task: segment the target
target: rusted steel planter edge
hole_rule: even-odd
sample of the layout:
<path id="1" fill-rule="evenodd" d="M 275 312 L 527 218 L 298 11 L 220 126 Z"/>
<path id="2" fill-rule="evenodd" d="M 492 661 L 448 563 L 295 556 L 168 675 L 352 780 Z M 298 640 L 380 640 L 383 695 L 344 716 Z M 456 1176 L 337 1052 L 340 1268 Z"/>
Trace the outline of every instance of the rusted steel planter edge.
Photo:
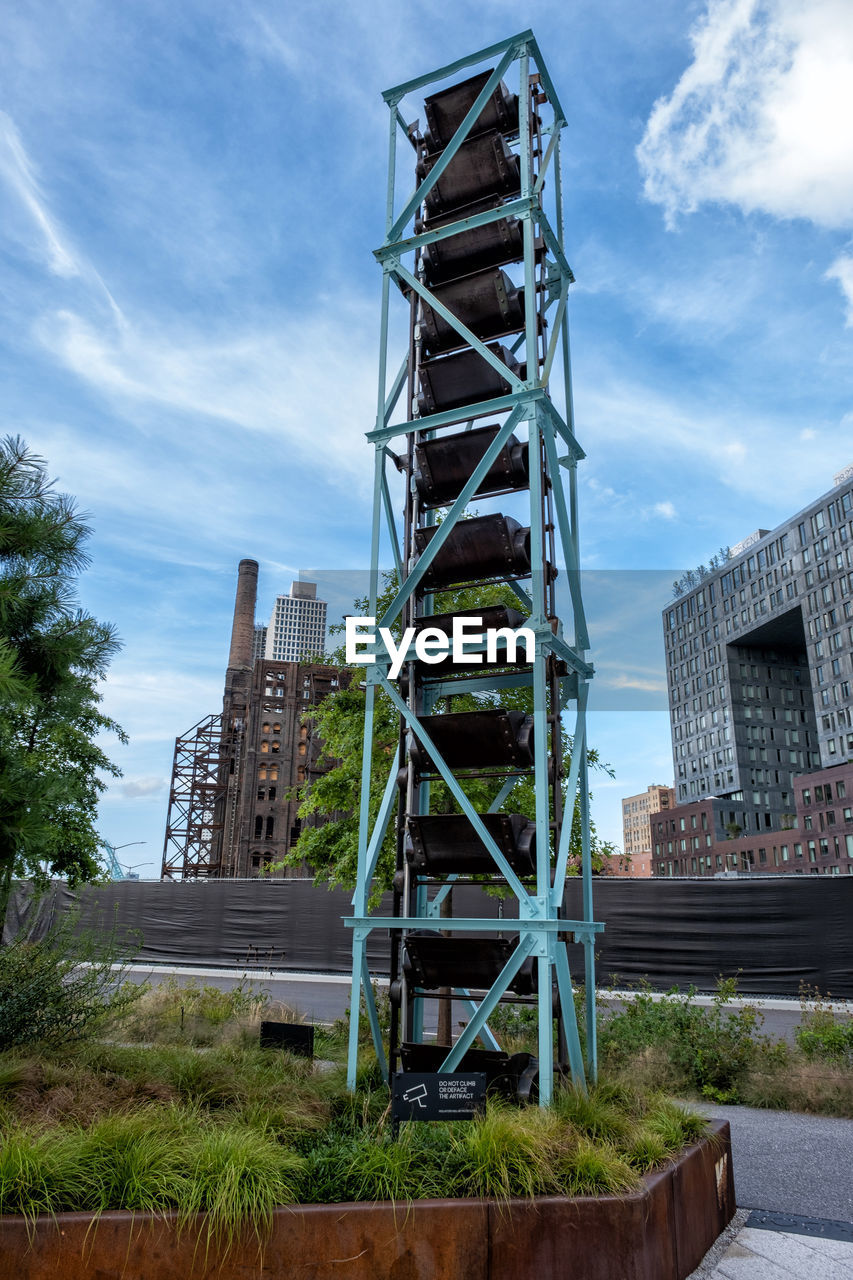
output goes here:
<path id="1" fill-rule="evenodd" d="M 349 1280 L 433 1280 L 438 1276 L 483 1280 L 613 1280 L 685 1280 L 736 1211 L 728 1122 L 713 1121 L 708 1135 L 664 1168 L 646 1176 L 641 1189 L 624 1197 L 546 1197 L 503 1202 L 459 1199 L 370 1204 L 360 1203 L 282 1207 L 274 1212 L 271 1231 L 261 1247 L 252 1232 L 235 1239 L 225 1251 L 208 1242 L 204 1221 L 177 1232 L 177 1214 L 155 1215 L 113 1211 L 99 1216 L 72 1212 L 31 1222 L 19 1216 L 0 1218 L 0 1280 L 138 1280 L 215 1280 L 326 1280 L 330 1275 Z"/>

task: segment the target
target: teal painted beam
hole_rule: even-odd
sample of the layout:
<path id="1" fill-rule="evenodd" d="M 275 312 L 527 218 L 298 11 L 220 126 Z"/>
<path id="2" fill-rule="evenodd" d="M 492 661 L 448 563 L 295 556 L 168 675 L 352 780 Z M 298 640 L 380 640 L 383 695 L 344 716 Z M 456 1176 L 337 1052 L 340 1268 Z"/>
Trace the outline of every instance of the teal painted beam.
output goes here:
<path id="1" fill-rule="evenodd" d="M 451 76 L 469 67 L 503 54 L 534 39 L 531 28 L 524 31 L 451 62 L 435 70 L 409 80 L 384 91 L 382 96 L 386 103 L 397 103 L 409 93 Z"/>
<path id="2" fill-rule="evenodd" d="M 445 426 L 463 423 L 469 419 L 501 414 L 517 407 L 528 406 L 545 398 L 546 394 L 543 388 L 536 387 L 482 401 L 394 425 L 385 426 L 366 433 L 368 440 L 372 443 L 386 443 L 390 440 L 413 431 L 428 432 L 437 430 Z"/>

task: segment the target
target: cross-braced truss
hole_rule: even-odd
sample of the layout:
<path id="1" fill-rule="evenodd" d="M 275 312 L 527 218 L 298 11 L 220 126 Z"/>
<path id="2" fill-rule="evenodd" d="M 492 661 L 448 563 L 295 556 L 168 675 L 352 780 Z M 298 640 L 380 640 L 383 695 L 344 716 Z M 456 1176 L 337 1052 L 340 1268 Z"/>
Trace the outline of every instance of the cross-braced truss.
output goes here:
<path id="1" fill-rule="evenodd" d="M 530 30 L 384 93 L 390 116 L 386 237 L 376 256 L 383 270 L 380 364 L 376 426 L 368 435 L 375 457 L 369 615 L 376 616 L 382 558 L 390 548 L 399 589 L 377 624 L 449 633 L 452 620 L 440 594 L 489 587 L 498 610 L 474 609 L 483 619 L 462 663 L 409 661 L 396 682 L 389 677 L 389 655 L 378 643 L 376 664 L 366 667 L 366 701 L 357 888 L 354 897 L 349 1079 L 354 1087 L 361 997 L 365 1000 L 377 1055 L 388 1071 L 367 965 L 366 939 L 377 928 L 391 934 L 392 1020 L 389 1068 L 466 1070 L 476 1040 L 500 1058 L 488 1021 L 502 999 L 527 999 L 538 1011 L 538 1097 L 547 1104 L 554 1088 L 554 1017 L 557 1010 L 559 1062 L 581 1086 L 596 1071 L 594 939 L 601 926 L 593 921 L 587 774 L 586 705 L 592 670 L 579 580 L 576 467 L 584 455 L 573 429 L 567 310 L 572 273 L 563 251 L 560 141 L 565 115 Z M 401 735 L 375 823 L 369 817 L 375 707 L 381 691 L 401 717 Z M 473 877 L 502 883 L 516 910 L 501 917 L 445 914 L 452 887 Z M 468 1009 L 469 1019 L 455 1043 L 440 1050 L 424 1045 L 423 1000 L 437 994 Z M 368 906 L 383 842 L 396 814 L 398 855 L 393 915 L 374 914 Z M 486 616 L 499 626 L 527 626 L 536 640 L 529 661 L 487 647 Z M 586 1065 L 581 1052 L 566 940 L 584 945 Z M 486 62 L 489 68 L 425 98 L 426 128 L 406 124 L 399 105 L 405 98 Z M 573 843 L 580 846 L 584 919 L 565 919 L 561 910 Z M 408 310 L 408 347 L 389 388 L 392 299 L 399 294 Z M 395 213 L 399 143 L 415 146 L 416 190 Z M 532 778 L 535 816 L 512 813 L 513 789 Z M 491 787 L 489 804 L 479 811 L 468 795 L 474 779 Z M 479 511 L 498 496 L 526 520 Z M 549 392 L 555 368 L 561 370 L 559 411 Z M 522 279 L 516 285 L 504 269 L 514 262 Z M 503 82 L 515 73 L 518 97 Z M 405 420 L 392 421 L 401 402 Z M 442 791 L 442 812 L 431 802 Z"/>

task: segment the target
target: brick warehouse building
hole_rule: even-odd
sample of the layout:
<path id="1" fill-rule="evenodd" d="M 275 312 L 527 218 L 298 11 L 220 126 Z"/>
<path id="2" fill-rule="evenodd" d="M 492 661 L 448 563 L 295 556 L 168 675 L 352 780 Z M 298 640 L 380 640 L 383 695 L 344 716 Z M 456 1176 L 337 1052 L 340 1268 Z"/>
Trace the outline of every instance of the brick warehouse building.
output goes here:
<path id="1" fill-rule="evenodd" d="M 293 788 L 317 775 L 321 746 L 310 719 L 303 723 L 303 716 L 349 678 L 340 668 L 317 662 L 270 660 L 258 656 L 255 619 L 258 567 L 254 560 L 240 561 L 231 638 L 221 714 L 207 717 L 176 742 L 161 878 L 179 879 L 263 876 L 270 864 L 280 861 L 298 839 L 300 824 Z M 299 875 L 297 868 L 272 874 L 277 876 Z"/>
<path id="2" fill-rule="evenodd" d="M 740 823 L 747 815 L 727 800 L 712 797 L 651 815 L 654 876 L 712 876 L 727 873 L 853 874 L 853 761 L 794 777 L 795 813 L 788 816 L 789 825 L 780 829 L 746 833 Z"/>
<path id="3" fill-rule="evenodd" d="M 714 798 L 707 815 L 713 814 L 719 836 L 727 821 L 741 827 L 744 837 L 779 831 L 791 822 L 796 811 L 794 776 L 814 770 L 828 769 L 853 755 L 853 467 L 835 476 L 835 487 L 773 531 L 759 530 L 733 549 L 728 560 L 710 572 L 698 574 L 663 613 L 676 798 L 677 805 Z"/>

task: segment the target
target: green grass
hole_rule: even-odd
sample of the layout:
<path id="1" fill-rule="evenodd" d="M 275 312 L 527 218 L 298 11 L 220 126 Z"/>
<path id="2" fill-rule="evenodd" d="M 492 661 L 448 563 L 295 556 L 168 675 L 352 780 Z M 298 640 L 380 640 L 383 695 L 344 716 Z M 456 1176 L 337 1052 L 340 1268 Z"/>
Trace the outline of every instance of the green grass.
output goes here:
<path id="1" fill-rule="evenodd" d="M 176 1209 L 183 1224 L 201 1213 L 209 1241 L 227 1242 L 248 1225 L 262 1237 L 276 1205 L 467 1196 L 507 1199 L 545 1194 L 624 1193 L 636 1187 L 641 1173 L 667 1159 L 705 1124 L 655 1094 L 605 1082 L 586 1095 L 563 1087 L 550 1109 L 521 1108 L 490 1102 L 485 1115 L 467 1124 L 404 1125 L 395 1138 L 390 1120 L 387 1089 L 378 1079 L 375 1063 L 364 1058 L 356 1093 L 348 1095 L 342 1070 L 318 1072 L 305 1060 L 228 1043 L 204 1051 L 183 1045 L 133 1046 L 91 1043 L 62 1055 L 0 1055 L 0 1212 L 36 1216 L 65 1210 L 163 1212 Z"/>
<path id="2" fill-rule="evenodd" d="M 564 1086 L 549 1109 L 519 1108 L 491 1101 L 484 1115 L 469 1123 L 403 1125 L 396 1135 L 390 1120 L 389 1098 L 370 1048 L 364 1046 L 353 1095 L 345 1090 L 345 1034 L 339 1029 L 318 1034 L 315 1048 L 328 1065 L 321 1071 L 305 1059 L 258 1048 L 256 1027 L 262 1013 L 282 1014 L 248 984 L 227 995 L 203 986 L 167 984 L 144 995 L 105 1041 L 83 1036 L 61 1047 L 22 1045 L 0 1054 L 0 1213 L 23 1213 L 30 1219 L 73 1209 L 98 1214 L 113 1208 L 152 1213 L 176 1212 L 180 1224 L 202 1221 L 203 1242 L 227 1246 L 236 1234 L 250 1228 L 262 1242 L 275 1206 L 304 1203 L 398 1201 L 461 1196 L 507 1199 L 545 1194 L 626 1194 L 637 1187 L 642 1173 L 664 1163 L 704 1125 L 651 1090 L 605 1081 L 587 1095 Z"/>

